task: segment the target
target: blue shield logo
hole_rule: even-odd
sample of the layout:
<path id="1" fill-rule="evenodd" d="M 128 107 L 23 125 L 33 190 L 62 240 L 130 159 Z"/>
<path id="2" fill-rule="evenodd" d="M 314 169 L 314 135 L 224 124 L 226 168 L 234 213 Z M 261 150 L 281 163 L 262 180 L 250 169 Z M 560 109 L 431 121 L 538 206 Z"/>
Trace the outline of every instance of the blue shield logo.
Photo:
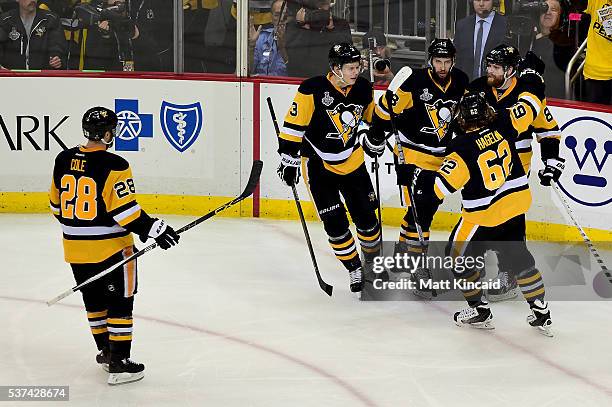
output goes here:
<path id="1" fill-rule="evenodd" d="M 179 105 L 163 101 L 160 110 L 160 120 L 162 129 L 165 136 L 173 147 L 177 149 L 179 152 L 183 152 L 191 146 L 199 136 L 202 126 L 202 122 L 203 116 L 200 102 L 187 105 Z"/>

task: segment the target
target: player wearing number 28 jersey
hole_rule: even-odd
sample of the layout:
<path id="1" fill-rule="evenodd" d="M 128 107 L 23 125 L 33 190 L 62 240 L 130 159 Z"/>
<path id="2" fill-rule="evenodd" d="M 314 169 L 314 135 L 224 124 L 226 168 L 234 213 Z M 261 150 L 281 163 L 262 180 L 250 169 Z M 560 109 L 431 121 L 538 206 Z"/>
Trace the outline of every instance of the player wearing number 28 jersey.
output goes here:
<path id="1" fill-rule="evenodd" d="M 80 284 L 134 254 L 135 248 L 131 233 L 137 233 L 144 242 L 148 238 L 154 238 L 160 247 L 167 249 L 178 242 L 180 236 L 162 220 L 152 218 L 137 204 L 134 184 L 130 167 L 126 160 L 106 150 L 113 144 L 118 119 L 114 112 L 102 107 L 94 107 L 84 114 L 82 125 L 87 144 L 63 151 L 56 157 L 50 191 L 50 205 L 53 213 L 60 223 L 63 231 L 64 257 L 71 265 L 76 283 Z M 144 365 L 132 362 L 129 358 L 131 349 L 133 297 L 137 290 L 137 266 L 135 258 L 109 274 L 85 286 L 81 289 L 91 331 L 99 351 L 96 359 L 109 373 L 108 383 L 113 385 L 140 380 L 144 375 Z"/>

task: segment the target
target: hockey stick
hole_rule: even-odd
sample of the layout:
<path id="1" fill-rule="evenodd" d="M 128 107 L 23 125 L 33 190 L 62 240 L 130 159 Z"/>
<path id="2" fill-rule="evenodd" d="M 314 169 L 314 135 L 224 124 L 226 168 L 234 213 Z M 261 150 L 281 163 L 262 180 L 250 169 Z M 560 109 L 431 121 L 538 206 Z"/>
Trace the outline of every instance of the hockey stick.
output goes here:
<path id="1" fill-rule="evenodd" d="M 580 234 L 587 246 L 592 255 L 600 267 L 605 276 L 607 277 L 609 282 L 612 283 L 612 275 L 610 271 L 605 264 L 601 257 L 599 253 L 586 233 L 575 218 L 573 211 L 569 203 L 563 195 L 556 181 L 552 181 L 551 185 L 556 194 L 562 203 L 568 215 L 572 221 L 574 225 L 578 230 Z"/>
<path id="2" fill-rule="evenodd" d="M 392 131 L 395 137 L 396 146 L 398 153 L 398 165 L 405 165 L 405 158 L 395 121 L 395 113 L 393 107 L 393 92 L 390 85 L 388 90 L 386 92 L 386 96 Z M 413 191 L 414 186 L 416 182 L 416 178 L 418 174 L 415 167 L 415 170 L 411 184 L 406 186 L 406 188 L 410 201 L 410 206 L 420 243 L 423 249 L 425 245 L 422 229 L 419 223 L 416 210 Z"/>
<path id="3" fill-rule="evenodd" d="M 180 234 L 194 227 L 250 196 L 254 191 L 259 182 L 260 177 L 263 165 L 263 161 L 257 160 L 253 162 L 249 179 L 245 188 L 241 194 L 232 200 L 177 230 L 176 233 Z M 82 283 L 77 285 L 48 301 L 46 305 L 51 306 L 87 285 L 107 275 L 130 261 L 135 259 L 154 249 L 158 246 L 156 242 L 137 252 L 112 266 L 88 279 Z"/>
<path id="4" fill-rule="evenodd" d="M 292 188 L 292 192 L 306 240 L 307 245 L 314 268 L 315 273 L 320 287 L 328 296 L 332 297 L 333 286 L 329 285 L 322 278 L 317 263 L 304 216 L 299 197 L 296 187 L 293 184 Z M 277 137 L 280 135 L 280 130 L 274 110 L 271 98 L 267 97 L 267 102 Z"/>

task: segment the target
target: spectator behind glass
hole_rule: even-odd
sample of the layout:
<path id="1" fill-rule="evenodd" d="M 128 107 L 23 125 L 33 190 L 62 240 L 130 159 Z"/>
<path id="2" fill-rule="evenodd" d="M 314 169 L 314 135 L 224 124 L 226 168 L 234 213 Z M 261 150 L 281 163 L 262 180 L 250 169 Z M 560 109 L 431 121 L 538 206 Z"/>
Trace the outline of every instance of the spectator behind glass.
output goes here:
<path id="1" fill-rule="evenodd" d="M 375 28 L 365 34 L 362 38 L 363 57 L 362 61 L 363 65 L 363 71 L 361 76 L 371 81 L 370 66 L 370 52 L 373 52 L 372 58 L 374 65 L 373 76 L 375 85 L 388 86 L 395 75 L 392 71 L 391 56 L 391 48 L 388 47 L 386 37 L 383 31 L 379 28 Z M 373 50 L 370 49 L 370 39 L 376 39 L 376 48 Z M 384 68 L 381 70 L 375 68 Z"/>
<path id="2" fill-rule="evenodd" d="M 283 0 L 273 0 L 271 5 L 272 19 L 272 25 L 264 26 L 261 24 L 257 30 L 252 24 L 251 40 L 255 39 L 255 44 L 253 66 L 253 74 L 259 75 L 278 76 L 287 76 L 287 69 L 286 62 L 288 58 L 285 47 L 285 34 L 286 26 L 285 11 L 281 17 L 281 9 L 283 5 Z"/>
<path id="3" fill-rule="evenodd" d="M 504 43 L 507 25 L 505 17 L 493 11 L 493 0 L 473 0 L 472 3 L 475 14 L 466 17 L 456 22 L 454 44 L 457 50 L 456 66 L 467 74 L 472 80 L 477 78 L 487 73 L 482 64 L 485 55 L 498 45 Z"/>
<path id="4" fill-rule="evenodd" d="M 135 66 L 135 70 L 140 71 L 153 71 L 170 72 L 174 70 L 173 40 L 173 4 L 167 0 L 131 0 L 130 4 L 131 6 L 130 15 L 137 27 L 140 35 L 133 41 Z"/>
<path id="5" fill-rule="evenodd" d="M 571 0 L 572 6 L 578 11 L 582 11 L 591 16 L 591 22 L 588 30 L 586 59 L 583 73 L 585 80 L 584 84 L 585 88 L 583 101 L 610 105 L 612 102 L 612 62 L 609 60 L 612 55 L 612 5 L 610 0 Z"/>
<path id="6" fill-rule="evenodd" d="M 563 36 L 559 32 L 562 11 L 560 1 L 558 0 L 547 0 L 548 7 L 548 11 L 540 15 L 539 24 L 539 31 L 535 38 L 532 49 L 546 64 L 544 75 L 546 86 L 546 96 L 556 98 L 565 98 L 565 71 L 569 62 L 575 51 L 570 41 L 566 41 L 563 45 L 560 41 L 554 40 L 555 34 L 557 38 Z"/>
<path id="7" fill-rule="evenodd" d="M 37 0 L 17 0 L 18 7 L 5 13 L 0 16 L 0 67 L 4 69 L 31 69 L 35 70 L 48 69 L 61 69 L 64 65 L 65 39 L 57 16 L 49 11 L 37 9 Z"/>
<path id="8" fill-rule="evenodd" d="M 91 8 L 89 4 L 82 4 L 76 7 L 77 14 L 83 26 L 88 27 L 81 30 L 79 38 L 83 39 L 83 32 L 87 31 L 85 44 L 80 43 L 81 55 L 80 69 L 89 70 L 118 71 L 134 71 L 134 52 L 132 40 L 136 40 L 139 36 L 139 31 L 135 24 L 129 19 L 125 5 L 125 0 L 105 0 L 103 4 L 106 9 L 114 10 L 119 7 L 118 11 L 113 11 L 102 17 L 107 19 L 96 21 L 101 16 L 91 18 Z"/>
<path id="9" fill-rule="evenodd" d="M 305 78 L 324 74 L 329 70 L 328 59 L 328 53 L 332 45 L 339 43 L 352 43 L 351 31 L 348 22 L 331 14 L 330 7 L 330 0 L 303 0 L 304 7 L 300 8 L 295 16 L 295 21 L 286 24 L 286 50 L 289 59 L 287 65 L 289 76 Z"/>

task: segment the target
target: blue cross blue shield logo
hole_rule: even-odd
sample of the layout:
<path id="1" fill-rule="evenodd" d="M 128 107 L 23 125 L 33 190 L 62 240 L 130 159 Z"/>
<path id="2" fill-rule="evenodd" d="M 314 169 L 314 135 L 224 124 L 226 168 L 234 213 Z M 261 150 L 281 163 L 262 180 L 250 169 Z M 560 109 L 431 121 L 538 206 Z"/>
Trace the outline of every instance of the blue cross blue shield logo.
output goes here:
<path id="1" fill-rule="evenodd" d="M 139 151 L 139 138 L 144 137 L 153 137 L 153 115 L 139 112 L 138 100 L 128 99 L 115 99 L 115 108 L 118 118 L 118 129 L 115 142 L 115 147 L 116 151 Z"/>
<path id="2" fill-rule="evenodd" d="M 187 105 L 179 105 L 163 101 L 160 110 L 160 118 L 161 126 L 165 136 L 173 147 L 177 149 L 179 152 L 183 152 L 191 146 L 197 139 L 201 131 L 203 118 L 202 109 L 200 102 Z"/>

